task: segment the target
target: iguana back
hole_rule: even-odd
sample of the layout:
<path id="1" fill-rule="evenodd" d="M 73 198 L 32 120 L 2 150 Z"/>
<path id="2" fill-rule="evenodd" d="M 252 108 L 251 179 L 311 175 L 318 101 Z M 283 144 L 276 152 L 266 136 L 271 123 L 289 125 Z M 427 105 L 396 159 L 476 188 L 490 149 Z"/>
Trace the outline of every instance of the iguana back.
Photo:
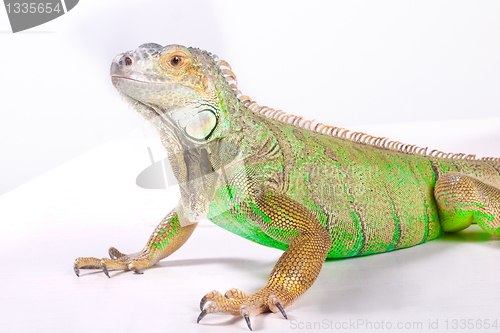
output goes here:
<path id="1" fill-rule="evenodd" d="M 443 158 L 420 153 L 415 149 L 409 153 L 383 145 L 370 144 L 333 135 L 323 134 L 268 117 L 255 114 L 255 121 L 272 132 L 273 154 L 267 154 L 266 163 L 272 164 L 279 191 L 309 208 L 328 231 L 332 240 L 332 247 L 328 254 L 329 259 L 378 253 L 411 246 L 436 238 L 441 232 L 436 201 L 434 195 L 436 180 L 445 173 L 456 172 L 474 177 L 492 186 L 500 187 L 500 163 L 496 160 L 475 160 L 462 154 L 454 158 Z M 235 227 L 237 211 L 233 210 L 219 218 L 216 210 L 211 220 L 222 227 L 261 244 L 286 249 L 287 245 L 253 231 L 259 228 L 242 229 Z M 250 162 L 258 166 L 261 161 Z M 221 211 L 228 210 L 224 204 Z"/>

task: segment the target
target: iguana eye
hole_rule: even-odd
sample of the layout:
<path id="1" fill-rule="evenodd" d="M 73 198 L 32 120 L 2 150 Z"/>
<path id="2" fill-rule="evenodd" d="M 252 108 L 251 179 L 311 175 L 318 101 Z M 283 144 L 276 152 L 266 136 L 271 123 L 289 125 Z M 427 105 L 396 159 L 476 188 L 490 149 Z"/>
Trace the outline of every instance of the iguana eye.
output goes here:
<path id="1" fill-rule="evenodd" d="M 189 54 L 181 50 L 162 50 L 159 55 L 159 64 L 163 69 L 168 70 L 180 70 L 190 65 L 190 59 Z"/>
<path id="2" fill-rule="evenodd" d="M 170 60 L 170 64 L 174 67 L 180 66 L 182 63 L 183 62 L 182 57 L 176 55 L 176 56 L 171 57 Z"/>

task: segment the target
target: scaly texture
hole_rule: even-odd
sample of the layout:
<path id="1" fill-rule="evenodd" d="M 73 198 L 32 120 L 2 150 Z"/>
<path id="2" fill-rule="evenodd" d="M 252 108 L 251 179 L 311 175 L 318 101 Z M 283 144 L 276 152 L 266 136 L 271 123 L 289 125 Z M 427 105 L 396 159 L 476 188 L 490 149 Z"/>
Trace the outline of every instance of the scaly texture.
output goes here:
<path id="1" fill-rule="evenodd" d="M 181 198 L 175 209 L 161 222 L 142 251 L 131 255 L 125 255 L 111 247 L 109 259 L 77 258 L 74 267 L 78 276 L 80 268 L 102 268 L 107 275 L 109 269 L 129 269 L 139 273 L 175 251 L 186 241 L 199 221 L 207 218 L 219 226 L 252 241 L 285 250 L 263 288 L 249 295 L 233 287 L 223 295 L 215 290 L 202 297 L 200 320 L 207 314 L 219 312 L 243 316 L 251 330 L 250 317 L 267 311 L 280 312 L 286 317 L 284 309 L 311 286 L 317 277 L 326 258 L 342 258 L 384 252 L 416 245 L 435 238 L 443 231 L 458 231 L 475 222 L 490 234 L 500 235 L 500 162 L 498 158 L 475 159 L 475 155 L 445 153 L 389 140 L 318 123 L 266 107 L 262 107 L 238 90 L 236 78 L 228 63 L 207 52 L 177 45 L 163 46 L 149 42 L 134 50 L 118 55 L 112 62 L 111 71 L 112 81 L 125 100 L 158 130 L 180 188 Z"/>

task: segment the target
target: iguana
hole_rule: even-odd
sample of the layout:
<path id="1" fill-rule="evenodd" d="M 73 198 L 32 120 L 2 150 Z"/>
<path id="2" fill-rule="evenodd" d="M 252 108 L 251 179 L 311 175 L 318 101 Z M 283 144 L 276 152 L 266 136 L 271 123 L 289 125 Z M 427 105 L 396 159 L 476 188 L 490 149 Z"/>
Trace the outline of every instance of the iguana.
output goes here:
<path id="1" fill-rule="evenodd" d="M 447 154 L 364 134 L 322 124 L 259 105 L 238 90 L 235 76 L 228 63 L 205 51 L 176 45 L 163 46 L 148 42 L 134 50 L 120 54 L 113 60 L 110 71 L 113 84 L 127 102 L 157 129 L 180 187 L 181 198 L 177 206 L 158 225 L 142 251 L 126 256 L 111 246 L 109 253 L 111 259 L 77 258 L 73 266 L 76 274 L 83 268 L 101 268 L 109 278 L 108 269 L 130 270 L 139 273 L 179 249 L 190 236 L 200 220 L 206 219 L 242 237 L 264 245 L 284 250 L 263 288 L 249 295 L 237 289 L 230 289 L 224 295 L 216 291 L 209 292 L 201 299 L 199 321 L 208 314 L 217 312 L 243 316 L 251 330 L 250 317 L 267 311 L 280 312 L 286 318 L 285 308 L 312 286 L 326 258 L 343 258 L 384 252 L 413 246 L 436 238 L 442 233 L 461 230 L 475 223 L 490 234 L 500 235 L 500 158 L 476 159 L 474 155 Z"/>

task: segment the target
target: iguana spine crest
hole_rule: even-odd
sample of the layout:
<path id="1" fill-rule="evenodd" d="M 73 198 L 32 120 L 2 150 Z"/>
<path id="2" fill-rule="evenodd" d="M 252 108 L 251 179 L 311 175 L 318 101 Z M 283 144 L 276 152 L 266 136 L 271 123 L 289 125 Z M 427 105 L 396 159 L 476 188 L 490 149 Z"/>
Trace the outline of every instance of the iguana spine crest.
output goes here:
<path id="1" fill-rule="evenodd" d="M 435 149 L 427 153 L 428 147 L 423 148 L 416 145 L 405 144 L 399 141 L 390 140 L 386 137 L 377 137 L 361 132 L 352 132 L 346 128 L 332 126 L 321 123 L 315 123 L 315 119 L 311 120 L 307 120 L 302 117 L 287 113 L 281 110 L 276 110 L 267 106 L 261 106 L 247 95 L 243 95 L 237 86 L 237 78 L 228 62 L 219 59 L 214 54 L 214 58 L 218 64 L 226 80 L 244 106 L 255 112 L 278 121 L 287 123 L 298 128 L 304 129 L 350 141 L 408 154 L 422 155 L 422 156 L 439 158 L 457 160 L 469 160 L 491 162 L 500 162 L 500 157 L 487 157 L 477 158 L 475 154 L 453 153 L 447 153 Z"/>

